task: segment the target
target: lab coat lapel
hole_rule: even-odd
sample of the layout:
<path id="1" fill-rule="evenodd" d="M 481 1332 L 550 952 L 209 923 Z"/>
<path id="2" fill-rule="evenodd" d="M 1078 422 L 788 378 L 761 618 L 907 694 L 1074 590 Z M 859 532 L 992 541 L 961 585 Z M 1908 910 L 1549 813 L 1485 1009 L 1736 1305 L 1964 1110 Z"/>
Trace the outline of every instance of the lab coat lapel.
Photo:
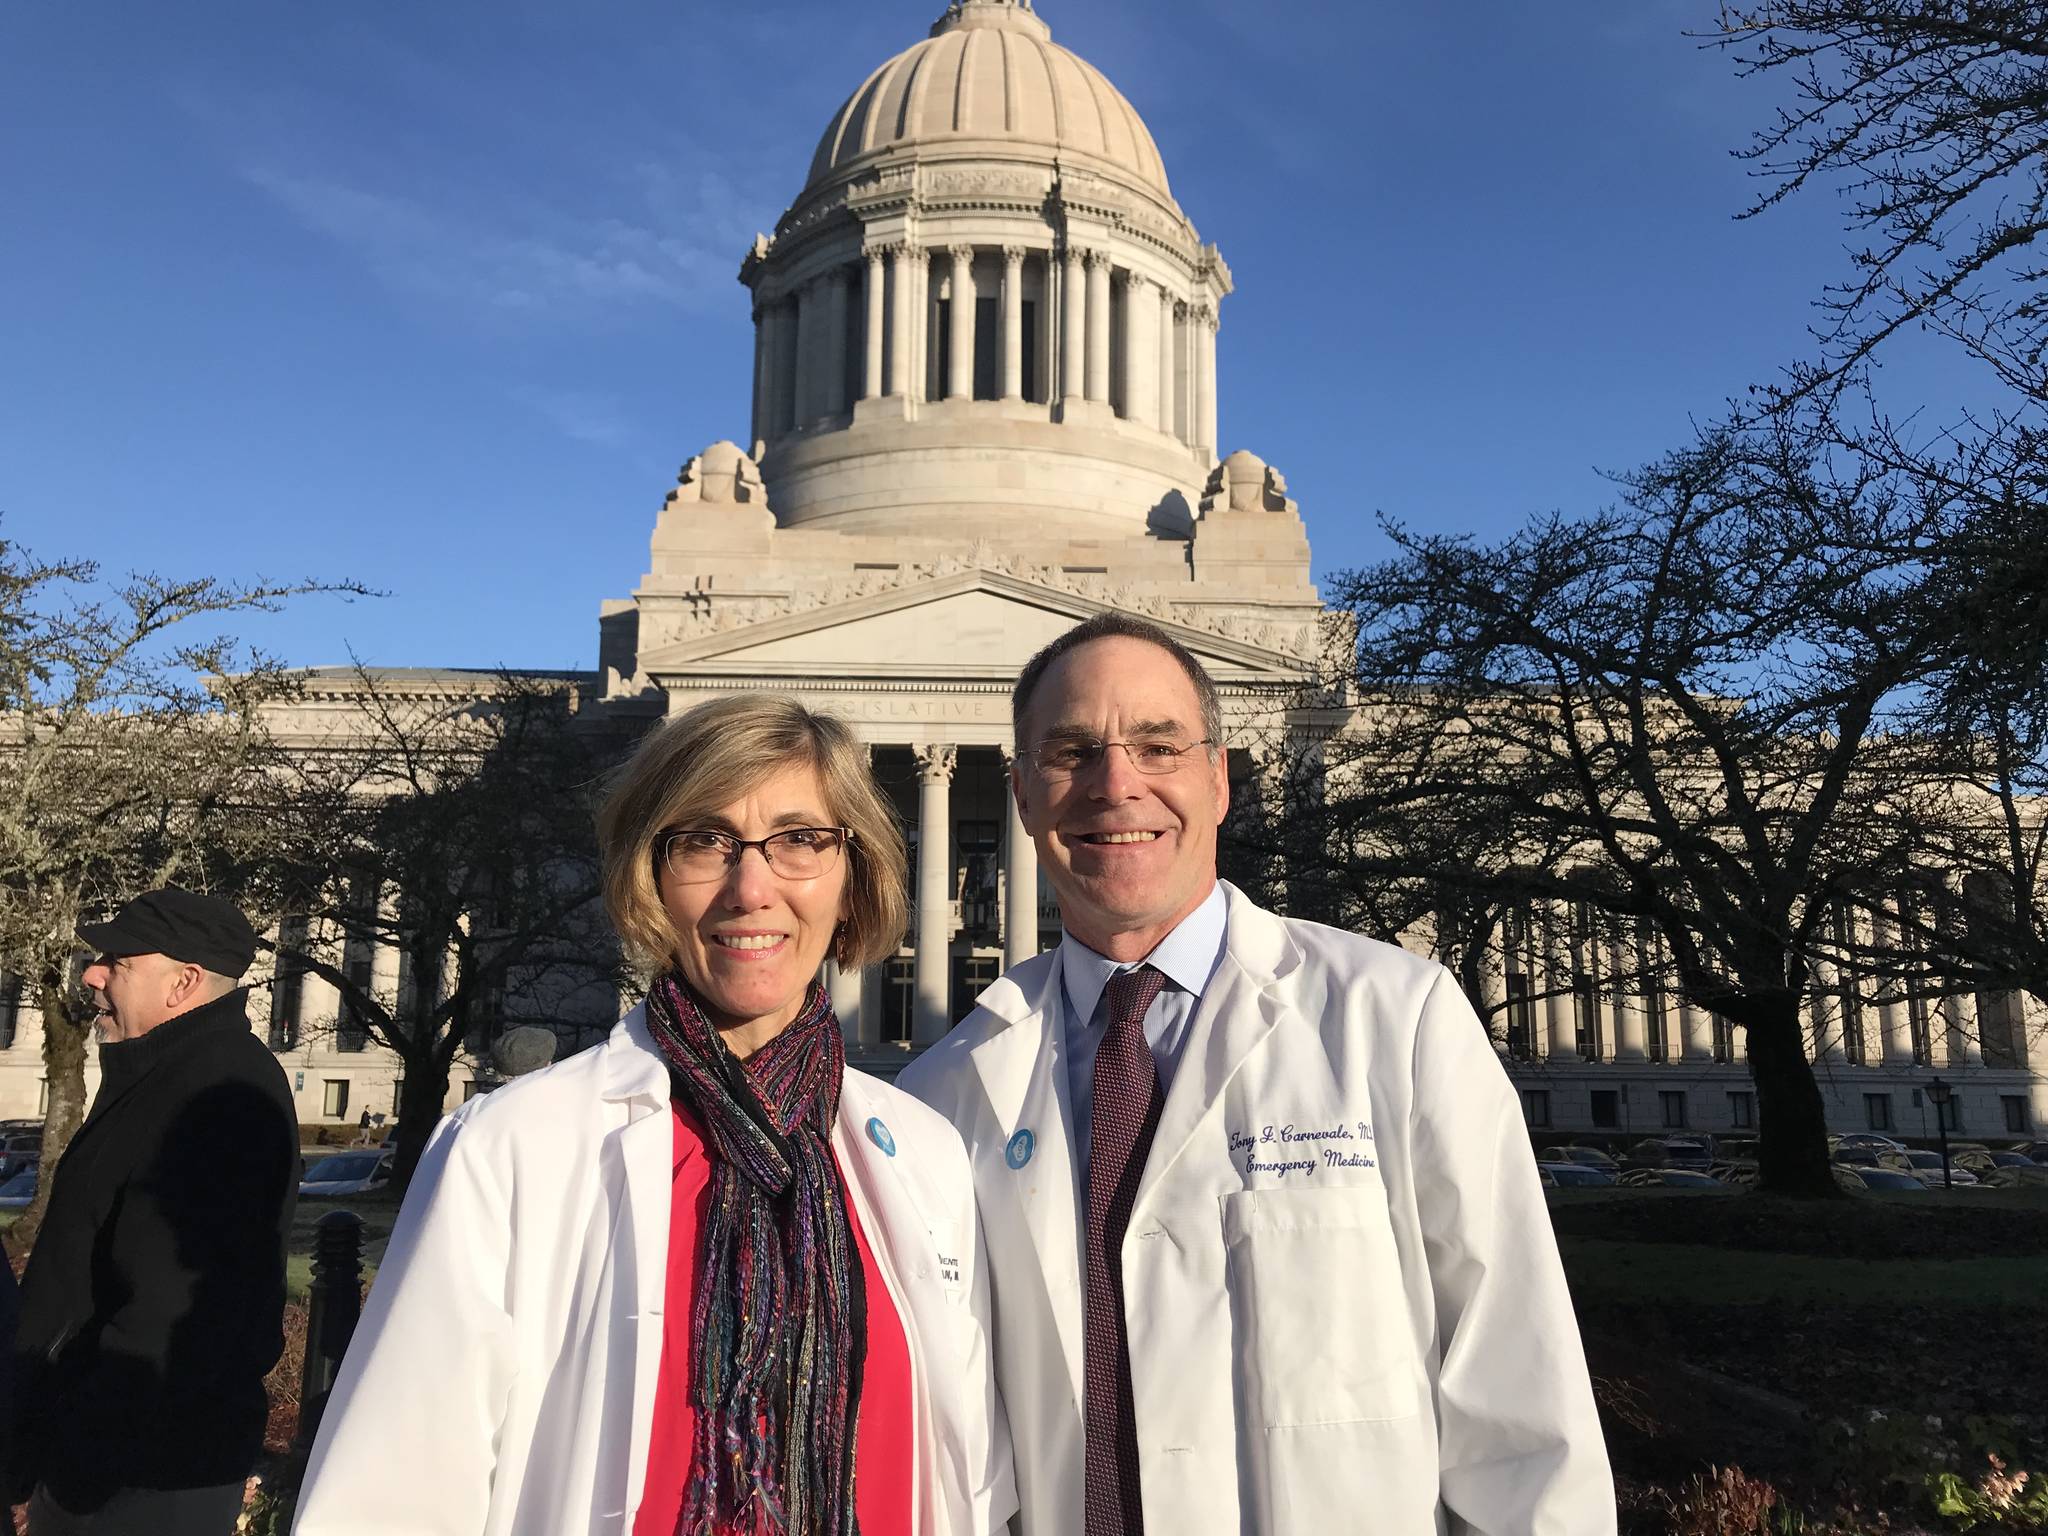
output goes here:
<path id="1" fill-rule="evenodd" d="M 634 1445 L 645 1445 L 650 1438 L 662 1343 L 673 1175 L 674 1132 L 670 1121 L 668 1075 L 647 1033 L 643 1010 L 635 1009 L 606 1048 L 616 1054 L 606 1065 L 605 1097 L 621 1103 L 628 1120 L 618 1135 L 618 1150 L 625 1181 L 626 1214 L 632 1249 L 628 1263 L 630 1292 L 618 1298 L 634 1332 L 631 1425 Z M 628 1489 L 627 1509 L 637 1508 L 644 1488 L 636 1485 Z M 644 1481 L 644 1459 L 635 1458 L 634 1481 Z"/>
<path id="2" fill-rule="evenodd" d="M 1065 1036 L 1060 1017 L 1060 984 L 1057 957 L 1048 957 L 1033 995 L 999 984 L 982 998 L 982 1005 L 1009 1022 L 975 1046 L 971 1053 L 996 1123 L 994 1136 L 974 1139 L 985 1200 L 992 1186 L 1013 1191 L 1036 1249 L 1062 1351 L 1077 1399 L 1082 1390 L 1083 1317 L 1080 1286 L 1079 1212 Z M 1012 1166 L 1012 1149 L 1020 1132 L 1030 1133 L 1029 1154 L 1020 1166 Z"/>
<path id="3" fill-rule="evenodd" d="M 1240 1067 L 1289 1011 L 1279 983 L 1300 964 L 1300 955 L 1283 924 L 1226 882 L 1226 928 L 1223 958 L 1196 1007 L 1185 1048 L 1164 1103 L 1133 1207 L 1135 1217 L 1201 1128 Z"/>

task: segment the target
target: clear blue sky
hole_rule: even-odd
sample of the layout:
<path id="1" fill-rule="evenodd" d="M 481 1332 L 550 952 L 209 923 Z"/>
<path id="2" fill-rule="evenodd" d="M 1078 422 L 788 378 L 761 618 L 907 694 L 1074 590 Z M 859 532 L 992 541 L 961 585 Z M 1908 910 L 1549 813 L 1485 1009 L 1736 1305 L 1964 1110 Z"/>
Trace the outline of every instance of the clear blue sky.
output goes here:
<path id="1" fill-rule="evenodd" d="M 656 511 L 681 462 L 711 440 L 747 433 L 751 335 L 740 257 L 794 195 L 828 116 L 874 64 L 925 34 L 941 0 L 754 0 L 743 7 L 630 0 L 367 0 L 325 7 L 258 0 L 16 0 L 0 7 L 0 505 L 7 534 L 46 556 L 95 555 L 113 570 L 359 578 L 392 594 L 368 603 L 315 602 L 256 631 L 289 662 L 467 665 L 594 666 L 598 602 L 636 585 Z M 1682 35 L 1712 20 L 1713 0 L 1584 0 L 1568 6 L 1039 0 L 1056 38 L 1115 80 L 1153 128 L 1180 203 L 1236 274 L 1220 337 L 1221 437 L 1281 467 L 1307 518 L 1319 576 L 1377 557 L 1381 511 L 1422 527 L 1498 533 L 1541 508 L 1590 510 L 1612 498 L 1595 469 L 1628 467 L 1680 442 L 1728 396 L 1803 350 L 1813 294 L 1846 267 L 1834 204 L 1824 194 L 1739 224 L 1755 185 L 1730 157 L 1777 93 Z M 1893 382 L 1941 411 L 1956 382 L 1936 358 L 1895 360 Z"/>

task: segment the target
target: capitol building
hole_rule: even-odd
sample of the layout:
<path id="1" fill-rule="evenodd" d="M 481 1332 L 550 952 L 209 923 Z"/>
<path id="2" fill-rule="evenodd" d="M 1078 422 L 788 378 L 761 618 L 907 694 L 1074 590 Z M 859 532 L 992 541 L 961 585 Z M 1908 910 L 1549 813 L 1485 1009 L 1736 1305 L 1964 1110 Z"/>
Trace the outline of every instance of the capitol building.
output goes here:
<path id="1" fill-rule="evenodd" d="M 1008 794 L 1010 686 L 1027 657 L 1076 622 L 1107 608 L 1145 615 L 1179 638 L 1215 675 L 1234 718 L 1281 715 L 1327 643 L 1305 521 L 1279 469 L 1221 437 L 1216 339 L 1235 286 L 1231 266 L 1176 199 L 1160 150 L 1132 105 L 1096 68 L 1061 46 L 1029 0 L 955 0 L 921 40 L 869 70 L 825 123 L 806 175 L 774 230 L 736 254 L 755 325 L 752 379 L 735 379 L 726 433 L 689 458 L 654 519 L 646 569 L 598 612 L 594 671 L 576 681 L 587 706 L 650 722 L 732 690 L 782 689 L 851 723 L 902 815 L 911 843 L 915 916 L 903 950 L 884 965 L 830 981 L 855 1062 L 888 1071 L 946 1031 L 1004 968 L 1058 941 L 1058 916 Z M 1536 1129 L 1744 1130 L 1756 1117 L 1740 1035 L 1664 993 L 1632 997 L 1598 984 L 1613 957 L 1542 914 L 1512 927 L 1488 1006 Z M 2013 1014 L 2002 1053 L 1952 999 L 1927 1018 L 1887 1015 L 1846 1049 L 1842 1030 L 1816 1020 L 1816 1067 L 1834 1129 L 1932 1133 L 1920 1088 L 1935 1069 L 1955 1085 L 1963 1134 L 2037 1134 L 2048 1121 L 2048 1077 L 2026 1068 L 2020 1005 L 2000 996 L 1980 1006 Z M 335 990 L 305 976 L 269 1004 L 307 1125 L 394 1110 L 394 1062 L 335 1027 Z M 39 1077 L 33 1008 L 0 997 L 0 1117 L 36 1113 Z M 337 671 L 299 709 L 348 711 L 349 680 Z M 464 674 L 406 671 L 410 687 L 459 691 Z M 457 1064 L 450 1103 L 490 1080 Z M 396 956 L 361 960 L 397 986 Z M 614 999 L 601 998 L 589 1024 L 609 1023 Z"/>

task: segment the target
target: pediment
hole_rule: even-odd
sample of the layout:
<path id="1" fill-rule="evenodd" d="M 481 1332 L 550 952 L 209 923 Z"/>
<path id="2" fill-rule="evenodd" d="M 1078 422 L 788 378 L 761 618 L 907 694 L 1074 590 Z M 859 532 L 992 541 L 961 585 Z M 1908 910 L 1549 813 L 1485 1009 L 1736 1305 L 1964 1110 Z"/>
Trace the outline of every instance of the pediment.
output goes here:
<path id="1" fill-rule="evenodd" d="M 924 677 L 1010 682 L 1033 654 L 1077 623 L 1105 610 L 1131 606 L 1084 592 L 1058 588 L 998 569 L 966 568 L 779 611 L 771 611 L 642 651 L 640 670 L 658 683 L 693 676 L 849 678 Z M 1147 603 L 1140 611 L 1190 649 L 1219 681 L 1277 683 L 1299 679 L 1306 663 L 1298 655 L 1191 623 L 1164 603 Z"/>

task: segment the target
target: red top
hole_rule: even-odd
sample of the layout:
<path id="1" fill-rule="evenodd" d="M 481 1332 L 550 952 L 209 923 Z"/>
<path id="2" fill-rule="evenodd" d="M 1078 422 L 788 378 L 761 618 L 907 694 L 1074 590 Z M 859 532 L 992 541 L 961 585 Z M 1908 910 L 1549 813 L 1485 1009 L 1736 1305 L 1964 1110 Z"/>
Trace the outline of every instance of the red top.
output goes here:
<path id="1" fill-rule="evenodd" d="M 691 1324 L 695 1290 L 701 1269 L 700 1238 L 708 1204 L 711 1165 L 699 1120 L 683 1105 L 674 1101 L 674 1167 L 662 1354 L 656 1391 L 644 1493 L 635 1521 L 634 1536 L 674 1536 L 690 1477 L 695 1414 L 690 1397 Z M 909 1354 L 905 1333 L 851 1201 L 846 1212 L 864 1271 L 868 1333 L 855 1451 L 855 1509 L 863 1536 L 902 1536 L 912 1528 L 912 1399 Z"/>

